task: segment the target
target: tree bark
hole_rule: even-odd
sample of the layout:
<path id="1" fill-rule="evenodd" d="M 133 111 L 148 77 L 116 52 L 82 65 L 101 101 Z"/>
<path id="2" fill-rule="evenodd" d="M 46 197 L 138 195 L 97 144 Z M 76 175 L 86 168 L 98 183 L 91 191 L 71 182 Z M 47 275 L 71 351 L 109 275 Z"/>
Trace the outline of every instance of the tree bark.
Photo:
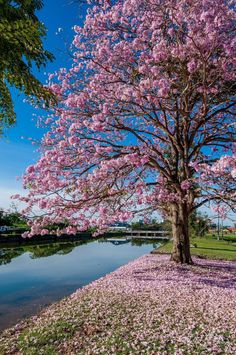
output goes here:
<path id="1" fill-rule="evenodd" d="M 172 260 L 178 263 L 192 264 L 193 263 L 191 258 L 190 249 L 189 231 L 188 224 L 189 215 L 187 206 L 185 204 L 176 205 L 172 206 L 172 225 L 173 243 L 173 247 L 172 251 L 171 260 Z"/>

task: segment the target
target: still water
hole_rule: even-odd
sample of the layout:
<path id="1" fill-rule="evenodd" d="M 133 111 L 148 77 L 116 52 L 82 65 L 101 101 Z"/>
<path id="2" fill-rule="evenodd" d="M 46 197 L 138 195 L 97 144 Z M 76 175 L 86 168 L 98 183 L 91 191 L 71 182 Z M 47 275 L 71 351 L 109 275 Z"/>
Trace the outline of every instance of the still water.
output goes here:
<path id="1" fill-rule="evenodd" d="M 29 245 L 12 248 L 0 248 L 0 331 L 15 324 L 20 320 L 31 315 L 35 314 L 44 307 L 70 294 L 77 289 L 106 274 L 114 270 L 120 266 L 148 252 L 158 245 L 140 243 L 136 244 L 130 242 L 116 245 L 110 242 L 106 242 L 102 240 L 87 240 L 85 241 L 75 242 L 53 243 L 37 245 Z"/>

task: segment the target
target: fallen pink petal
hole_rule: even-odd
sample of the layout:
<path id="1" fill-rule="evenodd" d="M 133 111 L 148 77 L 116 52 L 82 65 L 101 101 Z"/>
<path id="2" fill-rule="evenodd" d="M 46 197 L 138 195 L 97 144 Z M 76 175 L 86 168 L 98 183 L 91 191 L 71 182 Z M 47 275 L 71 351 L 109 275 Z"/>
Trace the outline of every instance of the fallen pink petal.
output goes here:
<path id="1" fill-rule="evenodd" d="M 29 319 L 4 332 L 0 339 L 0 354 L 177 354 L 236 354 L 236 262 L 218 261 L 194 258 L 195 266 L 183 265 L 178 265 L 170 261 L 168 255 L 145 255 L 81 289 L 62 301 L 51 306 L 40 314 Z"/>

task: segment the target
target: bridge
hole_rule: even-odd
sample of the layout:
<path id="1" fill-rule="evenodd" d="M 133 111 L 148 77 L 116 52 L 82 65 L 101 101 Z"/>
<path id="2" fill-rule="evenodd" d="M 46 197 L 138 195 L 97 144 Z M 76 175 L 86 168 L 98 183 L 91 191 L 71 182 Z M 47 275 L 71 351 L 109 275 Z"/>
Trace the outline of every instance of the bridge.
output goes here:
<path id="1" fill-rule="evenodd" d="M 162 231 L 144 230 L 128 230 L 127 232 L 126 230 L 127 239 L 153 239 L 164 240 L 168 240 L 170 239 L 169 232 L 167 231 Z"/>
<path id="2" fill-rule="evenodd" d="M 116 245 L 126 243 L 131 240 L 133 239 L 152 240 L 167 240 L 171 239 L 170 235 L 168 231 L 163 231 L 143 230 L 135 230 L 127 229 L 123 232 L 125 232 L 125 237 L 121 238 L 115 238 L 117 237 L 112 238 L 108 238 L 107 241 L 111 242 Z"/>

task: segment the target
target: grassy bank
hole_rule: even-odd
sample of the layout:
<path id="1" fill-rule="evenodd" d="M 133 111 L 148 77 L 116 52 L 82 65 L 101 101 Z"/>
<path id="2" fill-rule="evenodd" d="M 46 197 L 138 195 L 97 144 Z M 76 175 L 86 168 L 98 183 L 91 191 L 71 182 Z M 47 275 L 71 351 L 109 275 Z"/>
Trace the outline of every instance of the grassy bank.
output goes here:
<path id="1" fill-rule="evenodd" d="M 210 236 L 205 237 L 197 238 L 191 238 L 191 254 L 196 256 L 208 258 L 212 259 L 225 260 L 232 260 L 236 261 L 236 238 L 231 237 L 231 241 L 221 240 L 218 241 Z M 172 247 L 172 241 L 169 241 L 159 248 L 152 253 L 171 253 Z"/>
<path id="2" fill-rule="evenodd" d="M 46 354 L 50 355 L 63 354 L 123 354 L 189 354 L 193 355 L 206 354 L 225 354 L 234 355 L 236 351 L 236 340 L 235 336 L 236 320 L 235 316 L 236 302 L 236 286 L 234 281 L 236 268 L 236 263 L 198 259 L 194 260 L 195 266 L 177 265 L 170 262 L 168 255 L 146 255 L 79 290 L 71 296 L 51 306 L 38 315 L 19 324 L 0 335 L 0 354 L 17 354 L 21 355 Z"/>

